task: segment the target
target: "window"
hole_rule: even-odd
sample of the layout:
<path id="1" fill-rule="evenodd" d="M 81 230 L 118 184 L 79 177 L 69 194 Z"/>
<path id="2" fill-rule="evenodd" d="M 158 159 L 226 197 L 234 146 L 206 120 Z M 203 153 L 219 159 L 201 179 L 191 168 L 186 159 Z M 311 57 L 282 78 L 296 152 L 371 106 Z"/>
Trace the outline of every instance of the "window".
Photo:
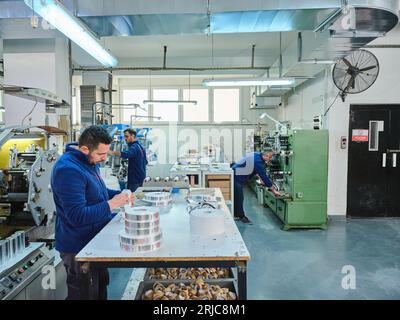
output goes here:
<path id="1" fill-rule="evenodd" d="M 137 89 L 133 90 L 129 89 L 130 90 L 123 90 L 123 104 L 139 104 L 141 108 L 133 109 L 133 105 L 132 107 L 129 106 L 124 108 L 122 114 L 122 121 L 131 123 L 131 116 L 134 115 L 140 116 L 145 118 L 137 118 L 133 117 L 132 122 L 143 121 L 147 121 L 150 119 L 146 118 L 148 115 L 148 106 L 143 106 L 143 101 L 148 99 L 148 89 Z M 142 108 L 146 110 L 142 110 Z"/>
<path id="2" fill-rule="evenodd" d="M 153 103 L 153 116 L 162 118 L 160 120 L 154 119 L 154 121 L 166 121 L 177 122 L 179 118 L 178 107 L 178 103 Z M 153 91 L 153 100 L 179 100 L 179 93 L 178 89 L 157 89 Z"/>
<path id="3" fill-rule="evenodd" d="M 209 121 L 209 102 L 208 89 L 183 89 L 183 100 L 193 100 L 197 101 L 197 105 L 183 105 L 183 121 L 190 121 L 195 122 L 202 121 L 204 122 Z"/>
<path id="4" fill-rule="evenodd" d="M 214 121 L 218 123 L 219 122 L 228 122 L 239 121 L 240 115 L 240 110 L 239 89 L 214 89 L 214 105 L 213 103 L 214 109 Z"/>

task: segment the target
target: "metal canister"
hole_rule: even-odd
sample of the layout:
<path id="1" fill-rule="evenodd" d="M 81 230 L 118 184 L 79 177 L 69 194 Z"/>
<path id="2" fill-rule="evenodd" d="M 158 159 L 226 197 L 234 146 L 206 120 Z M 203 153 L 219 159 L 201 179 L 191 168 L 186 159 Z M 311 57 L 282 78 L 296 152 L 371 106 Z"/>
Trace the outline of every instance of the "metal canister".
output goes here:
<path id="1" fill-rule="evenodd" d="M 0 265 L 2 265 L 5 260 L 4 252 L 5 250 L 5 244 L 3 243 L 6 243 L 2 240 L 0 240 Z"/>

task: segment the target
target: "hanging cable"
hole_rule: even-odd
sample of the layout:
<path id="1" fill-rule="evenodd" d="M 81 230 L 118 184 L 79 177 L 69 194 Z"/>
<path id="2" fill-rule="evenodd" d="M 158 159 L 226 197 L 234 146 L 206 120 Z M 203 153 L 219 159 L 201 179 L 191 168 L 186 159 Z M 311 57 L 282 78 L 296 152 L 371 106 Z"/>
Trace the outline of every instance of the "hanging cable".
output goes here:
<path id="1" fill-rule="evenodd" d="M 36 107 L 38 103 L 37 99 L 35 99 L 35 103 L 33 107 L 29 113 L 22 119 L 21 124 L 22 125 L 23 125 L 25 120 L 28 116 L 32 114 L 32 113 Z"/>
<path id="2" fill-rule="evenodd" d="M 340 91 L 339 91 L 332 103 L 330 105 L 325 112 L 323 116 L 326 116 L 329 111 L 336 101 L 339 95 L 340 95 Z"/>

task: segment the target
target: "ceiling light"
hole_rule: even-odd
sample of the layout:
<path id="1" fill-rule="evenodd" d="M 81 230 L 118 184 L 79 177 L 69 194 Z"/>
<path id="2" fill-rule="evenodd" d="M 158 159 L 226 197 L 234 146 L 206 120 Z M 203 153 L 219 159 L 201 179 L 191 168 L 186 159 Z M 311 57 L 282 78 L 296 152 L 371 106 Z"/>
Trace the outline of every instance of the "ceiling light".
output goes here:
<path id="1" fill-rule="evenodd" d="M 100 62 L 104 67 L 112 67 L 116 66 L 118 62 L 116 58 L 111 54 L 101 45 L 99 41 L 84 24 L 78 18 L 73 15 L 57 0 L 24 0 L 26 5 L 27 5 L 38 14 L 84 50 L 94 58 Z"/>
<path id="2" fill-rule="evenodd" d="M 237 78 L 239 79 L 207 79 L 202 82 L 203 86 L 214 87 L 219 87 L 242 86 L 289 86 L 294 84 L 295 79 L 291 78 L 246 78 L 248 79 L 242 78 L 243 79 Z"/>
<path id="3" fill-rule="evenodd" d="M 186 105 L 190 104 L 193 105 L 197 105 L 197 101 L 193 100 L 145 100 L 144 99 L 143 104 L 147 105 L 148 104 L 173 104 Z"/>
<path id="4" fill-rule="evenodd" d="M 305 59 L 300 61 L 298 61 L 302 64 L 333 64 L 337 62 L 333 60 L 326 60 L 310 59 Z"/>

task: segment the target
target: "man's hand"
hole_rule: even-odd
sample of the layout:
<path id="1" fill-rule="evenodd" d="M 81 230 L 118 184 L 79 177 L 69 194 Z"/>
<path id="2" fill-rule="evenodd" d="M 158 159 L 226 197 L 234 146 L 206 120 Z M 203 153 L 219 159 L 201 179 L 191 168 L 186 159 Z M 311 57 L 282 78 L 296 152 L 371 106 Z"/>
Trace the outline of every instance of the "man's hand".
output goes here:
<path id="1" fill-rule="evenodd" d="M 281 196 L 280 192 L 279 192 L 274 189 L 272 192 L 274 193 L 275 197 L 280 197 Z"/>
<path id="2" fill-rule="evenodd" d="M 115 152 L 111 150 L 109 150 L 108 153 L 109 156 L 114 156 L 115 154 Z"/>
<path id="3" fill-rule="evenodd" d="M 134 194 L 128 195 L 130 194 L 125 193 L 121 193 L 115 196 L 110 200 L 108 202 L 109 205 L 111 210 L 121 207 L 129 203 L 134 204 L 135 197 Z"/>
<path id="4" fill-rule="evenodd" d="M 279 192 L 274 188 L 276 187 L 271 187 L 270 190 L 274 195 L 276 197 L 280 197 L 281 196 L 280 192 Z"/>

